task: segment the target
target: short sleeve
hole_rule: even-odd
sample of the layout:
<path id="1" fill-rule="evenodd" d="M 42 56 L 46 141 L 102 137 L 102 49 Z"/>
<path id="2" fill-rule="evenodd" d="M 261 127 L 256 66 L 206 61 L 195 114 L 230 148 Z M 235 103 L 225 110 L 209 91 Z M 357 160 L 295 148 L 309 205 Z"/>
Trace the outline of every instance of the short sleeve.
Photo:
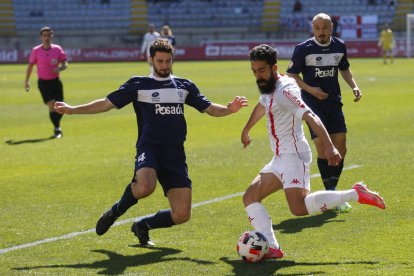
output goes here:
<path id="1" fill-rule="evenodd" d="M 310 110 L 310 109 L 304 102 L 301 98 L 300 95 L 300 89 L 294 85 L 290 85 L 283 88 L 282 93 L 278 93 L 276 97 L 276 100 L 283 106 L 293 114 L 297 118 L 301 120 L 302 120 L 303 114 Z"/>
<path id="2" fill-rule="evenodd" d="M 350 66 L 349 62 L 347 58 L 347 49 L 344 43 L 343 45 L 343 49 L 344 47 L 343 52 L 344 54 L 338 65 L 338 68 L 342 71 L 347 70 Z"/>
<path id="3" fill-rule="evenodd" d="M 106 96 L 106 97 L 116 108 L 120 109 L 137 99 L 138 89 L 136 83 L 132 80 L 130 80 L 125 83 L 121 85 L 119 89 L 113 92 Z"/>
<path id="4" fill-rule="evenodd" d="M 36 64 L 37 62 L 37 51 L 33 48 L 29 57 L 29 63 L 32 64 Z"/>
<path id="5" fill-rule="evenodd" d="M 66 61 L 67 60 L 67 56 L 63 49 L 60 47 L 59 48 L 60 51 L 59 56 L 59 61 L 62 62 Z"/>
<path id="6" fill-rule="evenodd" d="M 191 82 L 187 82 L 186 84 L 186 88 L 188 92 L 188 94 L 185 101 L 186 104 L 195 108 L 196 109 L 200 112 L 202 112 L 208 108 L 211 104 L 211 103 L 199 90 L 195 84 Z"/>
<path id="7" fill-rule="evenodd" d="M 305 65 L 305 56 L 301 47 L 299 45 L 295 47 L 294 52 L 292 56 L 291 61 L 288 67 L 287 72 L 289 73 L 296 74 L 300 74 L 302 71 Z"/>

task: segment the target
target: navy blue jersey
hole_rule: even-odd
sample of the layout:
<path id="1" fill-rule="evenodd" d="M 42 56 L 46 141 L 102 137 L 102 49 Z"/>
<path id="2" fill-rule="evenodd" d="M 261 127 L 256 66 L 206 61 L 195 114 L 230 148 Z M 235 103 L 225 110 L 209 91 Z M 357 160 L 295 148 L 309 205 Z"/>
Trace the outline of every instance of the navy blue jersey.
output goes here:
<path id="1" fill-rule="evenodd" d="M 157 78 L 151 75 L 150 77 L 132 77 L 117 90 L 109 94 L 107 98 L 115 107 L 121 108 L 132 102 L 136 113 L 138 128 L 138 134 L 137 147 L 144 144 L 163 145 L 182 145 L 186 139 L 187 129 L 184 113 L 184 104 L 191 106 L 202 112 L 210 106 L 211 102 L 202 95 L 196 85 L 190 81 L 172 75 L 167 78 Z"/>
<path id="2" fill-rule="evenodd" d="M 322 45 L 317 42 L 315 38 L 311 38 L 300 44 L 295 47 L 291 62 L 287 71 L 289 73 L 298 74 L 302 73 L 304 82 L 309 85 L 315 87 L 320 87 L 324 92 L 329 94 L 327 101 L 341 102 L 341 93 L 338 78 L 338 70 L 347 70 L 350 65 L 347 58 L 347 52 L 345 44 L 341 39 L 332 36 L 329 45 Z M 312 101 L 318 101 L 316 98 L 302 89 L 302 97 L 305 102 Z"/>

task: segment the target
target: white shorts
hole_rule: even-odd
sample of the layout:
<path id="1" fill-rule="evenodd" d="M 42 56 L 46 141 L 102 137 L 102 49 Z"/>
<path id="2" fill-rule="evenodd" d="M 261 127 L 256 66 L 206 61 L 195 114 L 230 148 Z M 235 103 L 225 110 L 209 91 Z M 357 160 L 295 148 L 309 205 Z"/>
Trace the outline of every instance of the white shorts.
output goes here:
<path id="1" fill-rule="evenodd" d="M 272 173 L 281 181 L 283 185 L 283 189 L 292 188 L 302 188 L 306 189 L 310 191 L 310 167 L 312 159 L 312 155 L 311 152 L 305 152 L 298 154 L 283 154 L 279 156 L 274 156 L 272 160 L 267 164 L 264 167 L 259 173 Z"/>

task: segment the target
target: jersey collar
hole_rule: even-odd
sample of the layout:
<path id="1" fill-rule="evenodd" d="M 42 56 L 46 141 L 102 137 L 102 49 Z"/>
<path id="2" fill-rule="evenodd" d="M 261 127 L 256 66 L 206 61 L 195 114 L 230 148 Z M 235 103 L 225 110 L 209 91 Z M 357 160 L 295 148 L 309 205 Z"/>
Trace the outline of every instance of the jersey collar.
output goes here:
<path id="1" fill-rule="evenodd" d="M 172 76 L 171 73 L 168 77 L 164 78 L 163 78 L 156 76 L 152 73 L 149 75 L 149 77 L 159 81 L 171 80 Z"/>
<path id="2" fill-rule="evenodd" d="M 312 38 L 314 42 L 318 45 L 322 47 L 326 47 L 330 45 L 331 41 L 331 38 L 326 44 L 322 44 L 317 41 L 315 37 Z"/>

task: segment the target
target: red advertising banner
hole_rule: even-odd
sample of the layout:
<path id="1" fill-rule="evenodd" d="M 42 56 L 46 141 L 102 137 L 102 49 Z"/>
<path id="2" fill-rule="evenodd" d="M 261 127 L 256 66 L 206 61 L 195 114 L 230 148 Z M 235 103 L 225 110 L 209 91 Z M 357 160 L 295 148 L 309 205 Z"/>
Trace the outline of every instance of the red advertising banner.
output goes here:
<path id="1" fill-rule="evenodd" d="M 257 45 L 265 43 L 278 49 L 278 58 L 283 59 L 290 59 L 297 41 L 286 41 L 282 42 L 276 41 L 266 41 L 244 42 L 240 41 L 226 42 L 210 42 L 198 47 L 179 47 L 176 49 L 175 60 L 237 60 L 248 59 L 248 54 L 251 48 Z M 139 49 L 131 48 L 109 48 L 105 49 L 91 48 L 64 48 L 70 62 L 84 62 L 137 61 L 141 60 Z M 347 41 L 348 56 L 352 58 L 357 57 L 381 57 L 380 50 L 376 41 Z M 9 63 L 27 63 L 30 55 L 31 49 L 17 50 L 14 49 L 0 48 L 0 64 Z M 396 40 L 395 56 L 400 57 L 405 55 L 405 40 Z"/>

